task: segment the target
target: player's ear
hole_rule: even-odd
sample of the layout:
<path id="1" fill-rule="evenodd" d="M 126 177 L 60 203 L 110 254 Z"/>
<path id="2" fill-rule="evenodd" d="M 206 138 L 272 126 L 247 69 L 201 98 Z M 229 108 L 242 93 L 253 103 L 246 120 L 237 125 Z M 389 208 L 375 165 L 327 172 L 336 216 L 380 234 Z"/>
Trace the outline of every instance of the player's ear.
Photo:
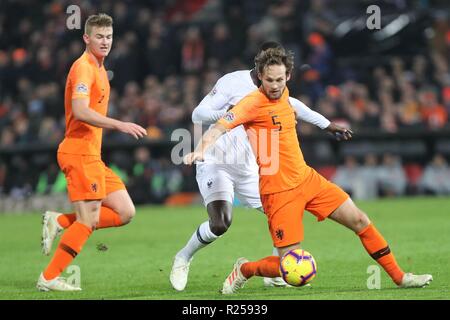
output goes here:
<path id="1" fill-rule="evenodd" d="M 289 81 L 291 77 L 291 73 L 287 73 L 286 77 L 286 81 Z"/>
<path id="2" fill-rule="evenodd" d="M 261 82 L 262 80 L 262 74 L 258 72 L 257 75 L 258 78 Z"/>
<path id="3" fill-rule="evenodd" d="M 87 46 L 90 42 L 89 35 L 85 34 L 83 34 L 83 39 L 86 45 L 87 43 Z"/>

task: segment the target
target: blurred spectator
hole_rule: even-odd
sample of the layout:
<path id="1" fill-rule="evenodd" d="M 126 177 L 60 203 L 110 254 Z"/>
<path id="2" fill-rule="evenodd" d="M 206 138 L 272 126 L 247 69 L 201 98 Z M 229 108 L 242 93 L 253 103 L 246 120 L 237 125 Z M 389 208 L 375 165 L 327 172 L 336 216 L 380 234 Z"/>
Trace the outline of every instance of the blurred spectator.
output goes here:
<path id="1" fill-rule="evenodd" d="M 338 166 L 335 174 L 332 179 L 332 181 L 341 187 L 341 188 L 352 196 L 354 194 L 359 183 L 359 179 L 360 179 L 358 174 L 359 170 L 359 166 L 357 160 L 352 156 L 346 156 L 344 160 L 344 165 Z"/>
<path id="2" fill-rule="evenodd" d="M 379 167 L 378 172 L 379 186 L 381 195 L 386 196 L 400 196 L 405 193 L 407 180 L 400 161 L 399 157 L 386 153 L 383 157 L 382 163 Z"/>
<path id="3" fill-rule="evenodd" d="M 450 194 L 450 169 L 445 158 L 440 154 L 436 154 L 433 158 L 432 162 L 428 164 L 425 168 L 424 173 L 420 181 L 420 185 L 427 193 L 437 195 L 441 195 Z"/>
<path id="4" fill-rule="evenodd" d="M 447 114 L 450 114 L 450 85 L 449 85 L 443 89 L 442 92 L 443 103 L 446 110 Z"/>
<path id="5" fill-rule="evenodd" d="M 400 126 L 412 128 L 414 127 L 421 128 L 422 124 L 422 119 L 420 111 L 419 104 L 417 100 L 415 90 L 411 83 L 405 82 L 401 88 L 401 95 L 400 102 L 398 107 Z"/>
<path id="6" fill-rule="evenodd" d="M 331 65 L 333 56 L 331 50 L 324 37 L 320 33 L 314 32 L 309 35 L 307 40 L 310 47 L 310 52 L 306 61 L 313 69 L 317 71 L 320 77 L 323 81 L 327 81 L 329 77 L 331 70 Z"/>
<path id="7" fill-rule="evenodd" d="M 157 160 L 152 158 L 149 149 L 145 147 L 140 147 L 135 150 L 133 162 L 134 164 L 131 170 L 130 180 L 128 184 L 129 189 L 134 201 L 139 204 L 149 202 L 162 203 L 168 195 L 178 192 L 182 190 L 182 184 L 183 176 L 180 168 L 175 166 L 167 159 L 162 158 Z"/>
<path id="8" fill-rule="evenodd" d="M 129 182 L 127 186 L 132 196 L 133 200 L 136 204 L 146 203 L 150 200 L 151 190 L 151 185 L 150 181 L 152 180 L 151 160 L 150 153 L 148 149 L 144 147 L 140 147 L 134 151 L 133 167 L 131 173 Z"/>
<path id="9" fill-rule="evenodd" d="M 5 187 L 6 177 L 7 173 L 7 169 L 6 164 L 2 161 L 0 159 L 0 196 L 2 195 Z"/>
<path id="10" fill-rule="evenodd" d="M 205 53 L 205 45 L 201 35 L 201 32 L 199 28 L 194 26 L 192 26 L 187 29 L 183 38 L 184 38 L 181 49 L 182 53 L 181 58 L 181 64 L 183 72 L 192 73 L 197 73 L 201 71 L 204 65 Z"/>
<path id="11" fill-rule="evenodd" d="M 235 55 L 238 55 L 237 44 L 230 38 L 230 34 L 228 26 L 224 23 L 218 23 L 214 26 L 212 38 L 208 43 L 208 55 L 210 59 L 215 59 L 221 65 L 228 63 Z"/>
<path id="12" fill-rule="evenodd" d="M 356 199 L 373 199 L 378 197 L 378 191 L 379 173 L 377 159 L 375 155 L 368 153 L 364 158 L 364 162 L 359 171 L 359 182 L 358 187 L 354 195 Z"/>
<path id="13" fill-rule="evenodd" d="M 430 129 L 438 129 L 443 127 L 447 122 L 448 118 L 448 114 L 445 108 L 437 102 L 436 93 L 432 90 L 428 89 L 419 93 L 419 98 L 422 117 L 425 122 Z"/>

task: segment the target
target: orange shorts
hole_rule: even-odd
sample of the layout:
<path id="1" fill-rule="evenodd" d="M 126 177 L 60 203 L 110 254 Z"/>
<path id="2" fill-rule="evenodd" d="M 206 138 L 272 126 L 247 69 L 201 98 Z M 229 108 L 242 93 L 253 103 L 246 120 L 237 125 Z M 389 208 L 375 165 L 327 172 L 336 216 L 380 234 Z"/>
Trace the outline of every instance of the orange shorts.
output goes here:
<path id="1" fill-rule="evenodd" d="M 105 165 L 100 156 L 80 155 L 62 153 L 58 152 L 57 157 L 58 164 L 66 176 L 68 193 L 70 201 L 91 200 L 99 200 L 103 199 L 112 192 L 126 188 L 121 179 L 109 168 Z"/>
<path id="2" fill-rule="evenodd" d="M 263 207 L 268 219 L 269 228 L 273 241 L 275 247 L 285 247 L 302 241 L 304 237 L 303 226 L 303 213 L 305 209 L 313 214 L 321 221 L 328 217 L 330 214 L 349 198 L 349 195 L 336 185 L 323 177 L 313 169 L 309 168 L 310 172 L 306 174 L 304 181 L 294 189 L 272 194 L 261 195 Z"/>

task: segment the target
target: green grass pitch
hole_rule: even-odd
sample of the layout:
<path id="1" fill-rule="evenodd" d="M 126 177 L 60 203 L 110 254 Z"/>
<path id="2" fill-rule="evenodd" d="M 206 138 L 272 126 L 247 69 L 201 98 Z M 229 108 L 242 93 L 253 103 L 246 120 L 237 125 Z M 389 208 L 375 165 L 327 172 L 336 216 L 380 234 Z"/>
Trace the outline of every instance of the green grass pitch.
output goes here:
<path id="1" fill-rule="evenodd" d="M 191 265 L 190 277 L 186 290 L 180 293 L 173 290 L 168 280 L 173 256 L 185 243 L 200 223 L 206 220 L 206 211 L 201 207 L 172 208 L 152 206 L 140 207 L 132 223 L 124 227 L 100 230 L 93 234 L 73 264 L 80 266 L 82 291 L 75 293 L 40 293 L 35 288 L 37 277 L 51 257 L 41 256 L 40 249 L 41 215 L 28 213 L 20 215 L 0 214 L 0 299 L 201 299 L 283 300 L 294 299 L 450 299 L 450 198 L 403 198 L 358 203 L 386 238 L 399 263 L 405 271 L 420 273 L 431 273 L 435 279 L 429 287 L 418 289 L 398 289 L 381 269 L 381 289 L 367 289 L 368 267 L 375 264 L 362 247 L 358 238 L 350 231 L 332 221 L 317 223 L 312 215 L 305 213 L 305 240 L 302 246 L 313 254 L 318 264 L 318 274 L 310 288 L 266 288 L 259 277 L 252 278 L 238 294 L 229 296 L 219 294 L 222 283 L 230 271 L 236 259 L 241 256 L 256 260 L 271 254 L 272 249 L 265 216 L 255 210 L 235 208 L 233 225 L 226 234 L 208 247 L 198 252 Z M 99 252 L 95 246 L 102 242 L 110 249 Z"/>

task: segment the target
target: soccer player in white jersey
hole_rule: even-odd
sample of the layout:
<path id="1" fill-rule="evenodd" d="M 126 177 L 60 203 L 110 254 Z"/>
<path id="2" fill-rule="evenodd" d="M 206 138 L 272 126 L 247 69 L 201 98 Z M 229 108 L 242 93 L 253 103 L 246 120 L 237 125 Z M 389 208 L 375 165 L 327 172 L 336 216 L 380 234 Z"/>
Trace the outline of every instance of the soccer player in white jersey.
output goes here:
<path id="1" fill-rule="evenodd" d="M 187 283 L 189 267 L 195 253 L 200 249 L 211 243 L 226 232 L 232 221 L 232 206 L 235 194 L 243 205 L 262 211 L 262 205 L 260 200 L 258 167 L 253 153 L 243 126 L 239 126 L 222 136 L 205 156 L 204 161 L 196 165 L 197 173 L 196 178 L 208 213 L 209 219 L 200 225 L 183 248 L 175 256 L 170 276 L 170 282 L 176 291 L 183 291 Z M 192 119 L 194 123 L 212 125 L 225 114 L 229 108 L 236 104 L 249 93 L 257 89 L 259 82 L 255 70 L 242 70 L 229 73 L 220 78 L 212 90 L 200 103 L 193 112 Z M 298 119 L 308 122 L 328 131 L 337 136 L 346 130 L 336 125 L 295 98 L 289 97 L 290 105 L 295 109 Z M 287 286 L 281 278 L 264 278 L 264 285 L 269 286 Z M 275 42 L 266 42 L 261 46 L 260 51 L 282 46 Z M 273 249 L 273 254 L 278 255 L 277 249 Z"/>

